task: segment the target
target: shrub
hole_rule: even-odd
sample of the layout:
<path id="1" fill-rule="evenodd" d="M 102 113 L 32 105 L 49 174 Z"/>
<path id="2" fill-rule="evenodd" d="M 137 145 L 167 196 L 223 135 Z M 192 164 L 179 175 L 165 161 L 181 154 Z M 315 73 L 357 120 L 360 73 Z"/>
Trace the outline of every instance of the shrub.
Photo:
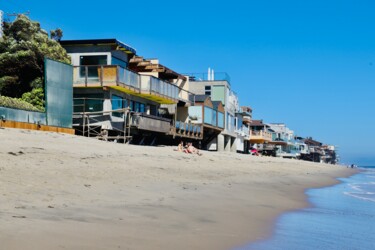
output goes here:
<path id="1" fill-rule="evenodd" d="M 7 97 L 3 96 L 0 96 L 0 106 L 5 107 L 19 109 L 31 111 L 43 112 L 45 111 L 44 108 L 39 108 L 35 107 L 29 103 L 26 102 L 20 99 Z"/>

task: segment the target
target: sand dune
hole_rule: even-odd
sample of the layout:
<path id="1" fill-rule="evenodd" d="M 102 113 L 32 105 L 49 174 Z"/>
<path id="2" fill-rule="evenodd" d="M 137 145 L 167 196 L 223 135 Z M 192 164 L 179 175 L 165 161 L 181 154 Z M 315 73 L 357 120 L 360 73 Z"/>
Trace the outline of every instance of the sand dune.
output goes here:
<path id="1" fill-rule="evenodd" d="M 307 206 L 304 189 L 337 183 L 336 178 L 350 175 L 355 171 L 343 167 L 292 160 L 253 156 L 231 153 L 203 152 L 203 156 L 191 155 L 173 151 L 173 147 L 147 147 L 110 143 L 88 138 L 59 134 L 24 130 L 0 129 L 0 249 L 230 249 L 267 236 L 272 232 L 273 222 L 281 212 Z"/>

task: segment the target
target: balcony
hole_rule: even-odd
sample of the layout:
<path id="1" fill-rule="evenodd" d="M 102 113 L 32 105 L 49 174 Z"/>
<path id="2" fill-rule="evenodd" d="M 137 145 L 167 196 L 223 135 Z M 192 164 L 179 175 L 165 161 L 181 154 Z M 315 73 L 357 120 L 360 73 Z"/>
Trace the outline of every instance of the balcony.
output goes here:
<path id="1" fill-rule="evenodd" d="M 244 124 L 246 124 L 250 125 L 251 121 L 251 117 L 249 116 L 243 116 L 242 119 Z"/>
<path id="2" fill-rule="evenodd" d="M 151 131 L 155 132 L 166 133 L 166 134 L 170 132 L 171 126 L 170 124 L 171 120 L 169 119 L 148 115 L 141 113 L 133 113 L 131 116 L 131 120 L 130 124 L 132 127 L 136 127 L 137 129 Z"/>
<path id="3" fill-rule="evenodd" d="M 189 116 L 191 123 L 196 124 L 202 124 L 209 126 L 215 127 L 221 129 L 225 128 L 224 127 L 224 115 L 223 113 L 209 107 L 205 106 L 204 106 L 202 110 L 202 106 L 190 106 L 188 110 Z"/>
<path id="4" fill-rule="evenodd" d="M 203 130 L 202 125 L 198 124 L 187 123 L 180 121 L 176 121 L 175 126 L 175 135 L 178 135 L 182 137 L 186 137 L 190 138 L 201 139 L 203 138 Z"/>
<path id="5" fill-rule="evenodd" d="M 249 128 L 245 126 L 241 126 L 240 128 L 235 130 L 236 133 L 241 136 L 248 137 L 249 137 L 250 133 L 250 129 Z"/>
<path id="6" fill-rule="evenodd" d="M 263 143 L 272 141 L 272 134 L 268 132 L 262 130 L 260 131 L 250 130 L 250 141 L 253 143 Z"/>
<path id="7" fill-rule="evenodd" d="M 166 82 L 152 76 L 140 75 L 120 66 L 114 65 L 102 65 L 100 66 L 74 66 L 73 77 L 73 87 L 78 88 L 83 87 L 87 88 L 92 87 L 92 88 L 99 87 L 107 87 L 119 90 L 119 91 L 142 97 L 143 98 L 151 100 L 161 104 L 174 104 L 181 100 L 189 101 L 184 99 L 188 96 L 184 90 L 172 83 Z"/>
<path id="8" fill-rule="evenodd" d="M 238 104 L 238 97 L 236 93 L 232 91 L 230 91 L 229 94 L 228 101 L 226 105 L 227 111 L 228 111 L 233 114 L 236 112 L 240 111 L 240 108 Z"/>

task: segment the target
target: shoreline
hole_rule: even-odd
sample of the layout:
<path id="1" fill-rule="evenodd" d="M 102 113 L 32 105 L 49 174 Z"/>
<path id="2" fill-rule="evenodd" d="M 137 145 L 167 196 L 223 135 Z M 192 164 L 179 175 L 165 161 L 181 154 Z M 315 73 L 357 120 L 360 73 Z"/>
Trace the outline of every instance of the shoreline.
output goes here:
<path id="1" fill-rule="evenodd" d="M 0 155 L 3 162 L 0 167 L 0 240 L 5 248 L 14 249 L 104 249 L 230 249 L 263 239 L 272 234 L 275 222 L 281 214 L 308 206 L 307 189 L 329 186 L 340 182 L 335 178 L 348 177 L 357 171 L 343 167 L 293 160 L 245 155 L 235 153 L 202 151 L 202 156 L 186 154 L 174 151 L 174 147 L 146 147 L 111 143 L 77 136 L 12 129 L 0 129 Z"/>

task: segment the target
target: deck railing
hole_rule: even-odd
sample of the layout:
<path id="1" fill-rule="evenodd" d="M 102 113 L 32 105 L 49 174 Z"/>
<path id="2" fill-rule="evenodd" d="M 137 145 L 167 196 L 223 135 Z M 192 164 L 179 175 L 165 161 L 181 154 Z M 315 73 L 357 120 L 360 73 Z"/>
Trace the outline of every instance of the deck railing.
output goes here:
<path id="1" fill-rule="evenodd" d="M 242 126 L 235 131 L 236 133 L 241 135 L 247 137 L 250 135 L 250 130 L 249 128 L 245 126 Z"/>
<path id="2" fill-rule="evenodd" d="M 187 75 L 189 77 L 190 81 L 227 81 L 230 85 L 230 77 L 227 73 L 223 72 L 215 72 L 214 75 L 213 80 L 211 74 L 209 77 L 208 73 L 183 73 L 183 75 Z"/>
<path id="3" fill-rule="evenodd" d="M 250 136 L 253 138 L 260 138 L 265 139 L 271 141 L 272 139 L 272 134 L 268 132 L 262 130 L 260 131 L 250 130 Z"/>
<path id="4" fill-rule="evenodd" d="M 200 124 L 196 124 L 188 123 L 180 121 L 176 121 L 175 124 L 176 133 L 179 134 L 187 136 L 200 137 L 202 137 L 203 133 L 202 125 Z"/>
<path id="5" fill-rule="evenodd" d="M 142 75 L 120 66 L 116 65 L 96 65 L 94 66 L 74 66 L 73 75 L 73 83 L 74 87 L 86 87 L 119 86 L 124 86 L 136 93 L 156 95 L 164 97 L 175 101 L 182 100 L 188 102 L 191 95 L 189 92 L 179 87 L 173 83 L 167 82 L 152 76 Z"/>

